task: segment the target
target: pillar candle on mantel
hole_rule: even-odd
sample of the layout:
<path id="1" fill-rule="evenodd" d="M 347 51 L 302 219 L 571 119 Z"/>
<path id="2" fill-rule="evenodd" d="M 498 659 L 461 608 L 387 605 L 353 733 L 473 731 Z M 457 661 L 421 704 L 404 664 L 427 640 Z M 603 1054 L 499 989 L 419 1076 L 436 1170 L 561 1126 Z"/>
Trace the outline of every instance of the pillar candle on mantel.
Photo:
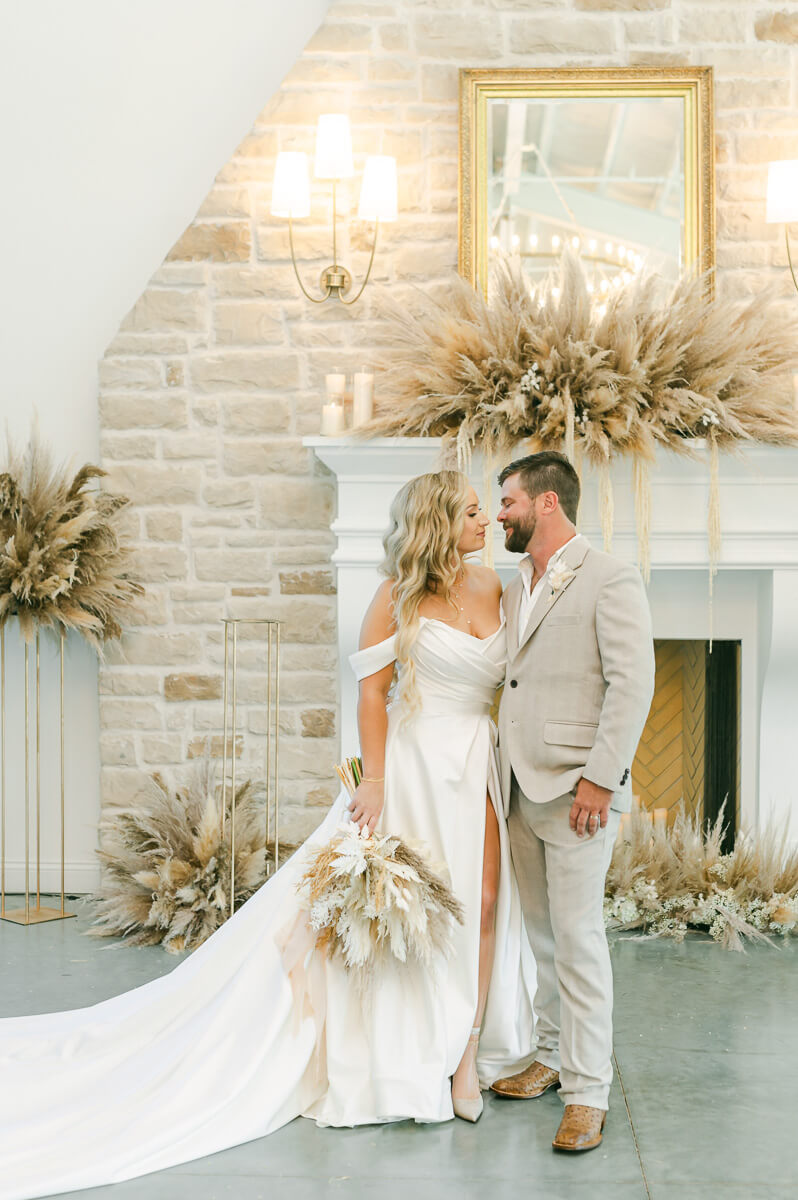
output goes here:
<path id="1" fill-rule="evenodd" d="M 371 420 L 373 415 L 373 397 L 374 377 L 372 373 L 365 370 L 361 372 L 355 372 L 354 377 L 353 404 L 353 425 L 356 427 L 364 424 Z"/>
<path id="2" fill-rule="evenodd" d="M 337 401 L 342 406 L 345 394 L 346 378 L 345 373 L 329 373 L 325 377 L 326 394 L 329 402 Z"/>
<path id="3" fill-rule="evenodd" d="M 345 417 L 343 403 L 332 402 L 322 406 L 321 433 L 324 436 L 339 436 L 345 432 Z"/>

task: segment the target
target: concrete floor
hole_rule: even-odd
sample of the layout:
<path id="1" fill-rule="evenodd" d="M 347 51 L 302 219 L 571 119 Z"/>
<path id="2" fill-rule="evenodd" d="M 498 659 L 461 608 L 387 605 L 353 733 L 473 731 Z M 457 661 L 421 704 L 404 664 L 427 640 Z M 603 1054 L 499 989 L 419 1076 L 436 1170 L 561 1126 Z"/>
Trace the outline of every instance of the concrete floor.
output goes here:
<path id="1" fill-rule="evenodd" d="M 553 1153 L 549 1145 L 562 1111 L 554 1093 L 530 1102 L 508 1102 L 486 1093 L 486 1112 L 475 1127 L 457 1120 L 441 1125 L 400 1124 L 344 1130 L 320 1129 L 302 1117 L 269 1137 L 162 1172 L 117 1185 L 68 1194 L 90 1200 L 316 1200 L 340 1195 L 359 1200 L 450 1200 L 538 1198 L 554 1200 L 796 1200 L 798 1186 L 798 944 L 751 947 L 746 955 L 732 954 L 701 937 L 682 944 L 614 938 L 616 1078 L 603 1145 L 591 1153 L 572 1157 Z M 1 1016 L 88 1005 L 170 971 L 179 961 L 158 948 L 137 948 L 82 936 L 92 914 L 88 903 L 77 899 L 68 906 L 79 918 L 26 928 L 0 921 Z"/>

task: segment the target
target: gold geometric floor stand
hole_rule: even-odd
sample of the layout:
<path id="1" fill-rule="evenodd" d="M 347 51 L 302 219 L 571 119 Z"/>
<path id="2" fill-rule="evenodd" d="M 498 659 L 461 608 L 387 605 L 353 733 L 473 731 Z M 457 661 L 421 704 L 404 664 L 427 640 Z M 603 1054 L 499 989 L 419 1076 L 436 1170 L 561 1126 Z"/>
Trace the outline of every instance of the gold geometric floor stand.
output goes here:
<path id="1" fill-rule="evenodd" d="M 226 814 L 228 767 L 228 753 L 231 794 L 231 829 L 230 833 L 231 861 L 230 916 L 235 909 L 235 837 L 236 753 L 238 694 L 238 644 L 239 630 L 244 626 L 262 626 L 266 652 L 266 728 L 265 751 L 266 829 L 266 843 L 274 841 L 273 863 L 279 862 L 279 737 L 280 715 L 280 663 L 281 621 L 273 619 L 241 618 L 223 618 L 224 632 L 222 813 L 222 830 L 224 834 Z M 267 874 L 271 873 L 267 863 Z"/>
<path id="2" fill-rule="evenodd" d="M 2 847 L 0 851 L 0 919 L 23 925 L 30 925 L 77 916 L 74 912 L 65 912 L 65 850 L 64 703 L 64 633 L 60 633 L 59 662 L 60 787 L 61 877 L 61 909 L 41 905 L 41 744 L 40 694 L 40 637 L 37 630 L 35 641 L 35 684 L 34 735 L 31 739 L 30 646 L 24 641 L 24 828 L 25 850 L 25 908 L 20 910 L 5 911 L 6 882 L 6 680 L 5 627 L 0 630 L 0 737 L 2 741 L 0 752 L 0 832 L 2 836 Z M 32 906 L 30 884 L 30 854 L 31 740 L 34 744 L 35 764 L 35 839 L 36 861 L 36 905 Z"/>

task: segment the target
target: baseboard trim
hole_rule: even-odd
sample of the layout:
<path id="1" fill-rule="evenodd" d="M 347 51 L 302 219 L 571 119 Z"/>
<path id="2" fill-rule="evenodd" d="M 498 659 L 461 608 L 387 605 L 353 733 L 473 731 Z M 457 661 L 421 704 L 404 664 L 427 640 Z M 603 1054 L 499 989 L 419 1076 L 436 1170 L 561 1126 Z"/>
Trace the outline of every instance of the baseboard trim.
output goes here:
<path id="1" fill-rule="evenodd" d="M 96 892 L 100 883 L 100 866 L 95 861 L 65 863 L 65 893 L 72 895 L 80 895 Z M 40 870 L 41 892 L 50 896 L 61 893 L 61 861 L 42 861 Z M 5 890 L 7 894 L 24 895 L 25 885 L 25 865 L 23 860 L 6 861 Z M 29 892 L 35 896 L 37 884 L 37 875 L 34 863 L 29 870 Z"/>

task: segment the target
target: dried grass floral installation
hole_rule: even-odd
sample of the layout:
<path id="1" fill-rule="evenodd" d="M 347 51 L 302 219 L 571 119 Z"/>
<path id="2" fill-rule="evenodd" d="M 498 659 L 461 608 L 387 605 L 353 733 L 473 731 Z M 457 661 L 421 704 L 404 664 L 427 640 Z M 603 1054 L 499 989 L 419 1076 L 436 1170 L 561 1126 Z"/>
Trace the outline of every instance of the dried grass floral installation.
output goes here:
<path id="1" fill-rule="evenodd" d="M 107 472 L 87 463 L 76 474 L 55 465 L 35 430 L 23 454 L 9 446 L 8 469 L 0 475 L 0 625 L 17 616 L 23 637 L 29 641 L 39 628 L 51 628 L 62 634 L 74 629 L 101 653 L 104 641 L 120 636 L 122 616 L 143 589 L 131 576 L 131 550 L 122 533 L 120 512 L 129 502 L 126 498 L 88 487 Z"/>
<path id="2" fill-rule="evenodd" d="M 793 407 L 791 369 L 798 367 L 798 324 L 793 307 L 765 293 L 736 305 L 708 297 L 708 279 L 687 275 L 667 294 L 660 279 L 648 272 L 615 281 L 606 293 L 591 294 L 581 260 L 569 248 L 562 256 L 559 273 L 532 289 L 517 258 L 500 261 L 493 272 L 488 300 L 457 274 L 451 278 L 440 301 L 420 290 L 416 307 L 401 306 L 387 294 L 382 298 L 388 350 L 380 358 L 380 412 L 361 432 L 365 435 L 439 436 L 457 445 L 459 463 L 467 465 L 472 449 L 482 447 L 487 459 L 509 459 L 520 440 L 529 439 L 533 448 L 562 448 L 580 469 L 584 457 L 598 470 L 605 545 L 610 545 L 614 517 L 609 467 L 616 456 L 632 455 L 641 568 L 649 575 L 650 466 L 660 445 L 680 454 L 696 454 L 697 439 L 707 439 L 710 455 L 709 561 L 716 563 L 720 541 L 718 509 L 718 453 L 754 441 L 788 446 L 798 443 L 798 416 Z"/>
<path id="3" fill-rule="evenodd" d="M 396 836 L 375 833 L 363 838 L 354 822 L 342 823 L 336 836 L 314 851 L 297 888 L 308 913 L 308 923 L 315 936 L 315 945 L 330 957 L 338 956 L 360 986 L 365 986 L 371 971 L 390 956 L 403 963 L 412 960 L 428 965 L 435 954 L 449 954 L 453 922 L 463 923 L 462 907 L 441 876 L 430 865 L 422 848 L 413 848 Z"/>
<path id="4" fill-rule="evenodd" d="M 670 831 L 653 827 L 645 812 L 634 812 L 615 848 L 607 878 L 604 909 L 607 928 L 643 931 L 645 936 L 666 936 L 681 941 L 690 930 L 704 930 L 729 950 L 743 950 L 743 939 L 769 940 L 770 935 L 798 934 L 798 849 L 791 850 L 785 833 L 738 834 L 732 852 L 722 853 L 723 813 L 709 831 L 703 831 L 699 821 L 680 812 Z"/>
<path id="5" fill-rule="evenodd" d="M 90 899 L 97 901 L 96 920 L 86 932 L 91 936 L 121 936 L 135 945 L 161 944 L 172 953 L 196 949 L 224 923 L 230 912 L 232 790 L 228 789 L 223 823 L 222 790 L 207 759 L 201 762 L 183 785 L 173 788 L 155 774 L 133 808 L 110 808 L 98 823 L 103 847 L 97 853 L 104 867 L 102 889 Z M 263 790 L 247 780 L 235 789 L 235 908 L 239 907 L 267 880 L 267 867 L 274 864 L 274 844 L 266 845 L 266 811 Z M 281 864 L 296 847 L 280 844 Z"/>

